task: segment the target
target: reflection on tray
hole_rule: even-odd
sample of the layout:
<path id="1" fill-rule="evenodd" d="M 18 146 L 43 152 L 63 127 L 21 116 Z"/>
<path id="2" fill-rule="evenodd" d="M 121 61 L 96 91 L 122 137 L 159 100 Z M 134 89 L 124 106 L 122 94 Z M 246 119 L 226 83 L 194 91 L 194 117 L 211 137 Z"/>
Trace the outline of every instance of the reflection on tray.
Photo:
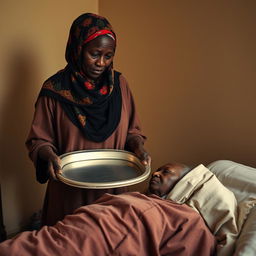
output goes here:
<path id="1" fill-rule="evenodd" d="M 63 171 L 63 176 L 69 179 L 74 181 L 87 182 L 114 182 L 138 177 L 141 173 L 141 171 L 137 170 L 134 165 L 130 164 L 125 165 L 125 164 L 121 165 L 112 163 L 110 164 L 101 164 L 90 166 L 86 166 L 82 167 L 74 168 L 73 163 L 71 169 L 69 165 L 65 166 L 64 170 Z"/>
<path id="2" fill-rule="evenodd" d="M 58 176 L 61 181 L 72 186 L 84 188 L 93 188 L 97 189 L 119 187 L 133 185 L 146 180 L 150 173 L 150 166 L 145 167 L 134 154 L 126 151 L 118 150 L 108 150 L 88 150 L 72 152 L 60 156 L 62 163 L 62 167 L 63 173 Z"/>

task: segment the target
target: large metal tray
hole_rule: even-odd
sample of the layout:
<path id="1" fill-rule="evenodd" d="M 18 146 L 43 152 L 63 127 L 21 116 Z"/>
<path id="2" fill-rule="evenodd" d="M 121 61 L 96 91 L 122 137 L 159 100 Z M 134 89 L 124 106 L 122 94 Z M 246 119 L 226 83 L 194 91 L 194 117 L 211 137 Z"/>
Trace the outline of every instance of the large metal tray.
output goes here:
<path id="1" fill-rule="evenodd" d="M 147 179 L 150 174 L 150 166 L 144 166 L 134 154 L 123 150 L 118 150 L 102 149 L 100 150 L 84 150 L 67 153 L 60 156 L 62 170 L 62 174 L 58 174 L 59 180 L 71 186 L 83 188 L 98 189 L 113 188 L 133 185 L 141 182 Z"/>

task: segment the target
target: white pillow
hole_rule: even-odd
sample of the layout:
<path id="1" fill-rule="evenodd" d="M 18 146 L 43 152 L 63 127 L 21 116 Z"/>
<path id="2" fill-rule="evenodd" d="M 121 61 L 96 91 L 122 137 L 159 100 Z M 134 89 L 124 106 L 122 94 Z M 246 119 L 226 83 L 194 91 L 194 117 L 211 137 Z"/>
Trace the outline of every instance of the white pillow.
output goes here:
<path id="1" fill-rule="evenodd" d="M 256 207 L 254 207 L 249 214 L 245 222 L 239 237 L 238 238 L 236 242 L 236 246 L 234 256 L 255 256 L 256 254 Z"/>

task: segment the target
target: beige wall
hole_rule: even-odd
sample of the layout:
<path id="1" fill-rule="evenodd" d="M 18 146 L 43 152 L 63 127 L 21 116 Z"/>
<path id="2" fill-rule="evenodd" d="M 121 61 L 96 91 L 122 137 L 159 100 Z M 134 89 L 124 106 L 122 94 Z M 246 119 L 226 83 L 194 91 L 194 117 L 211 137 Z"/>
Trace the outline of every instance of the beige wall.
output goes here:
<path id="1" fill-rule="evenodd" d="M 56 1 L 36 1 L 30 0 L 18 1 L 10 0 L 8 1 L 1 1 L 0 16 L 0 30 L 1 34 L 0 47 L 0 89 L 0 140 L 1 142 L 0 153 L 1 160 L 0 177 L 2 193 L 4 220 L 8 234 L 15 232 L 27 222 L 32 213 L 41 208 L 45 187 L 46 186 L 36 183 L 33 165 L 28 158 L 24 143 L 28 133 L 33 114 L 33 106 L 42 83 L 46 78 L 65 65 L 64 53 L 68 34 L 71 23 L 75 18 L 83 12 L 98 12 L 98 0 Z"/>
<path id="2" fill-rule="evenodd" d="M 255 31 L 256 23 L 256 1 L 175 1 L 163 0 L 159 1 L 137 0 L 124 1 L 114 0 L 105 1 L 99 0 L 99 13 L 109 18 L 117 33 L 118 39 L 118 50 L 114 65 L 123 72 L 130 82 L 130 86 L 134 94 L 144 130 L 148 137 L 147 148 L 153 159 L 153 169 L 169 161 L 178 161 L 192 165 L 201 163 L 205 164 L 218 159 L 228 159 L 256 167 L 256 102 L 255 98 L 256 92 L 256 35 Z"/>

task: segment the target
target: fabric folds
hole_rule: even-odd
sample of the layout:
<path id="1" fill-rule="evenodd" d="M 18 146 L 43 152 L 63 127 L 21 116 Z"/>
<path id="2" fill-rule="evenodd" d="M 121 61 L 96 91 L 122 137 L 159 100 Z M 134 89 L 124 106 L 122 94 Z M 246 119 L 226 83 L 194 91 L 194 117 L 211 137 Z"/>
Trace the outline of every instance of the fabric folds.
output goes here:
<path id="1" fill-rule="evenodd" d="M 248 214 L 248 210 L 244 211 L 244 203 L 238 205 L 237 201 L 233 193 L 224 186 L 211 171 L 201 164 L 192 170 L 179 181 L 168 195 L 167 198 L 181 204 L 185 203 L 198 212 L 199 212 L 214 235 L 219 236 L 226 235 L 226 243 L 223 247 L 219 246 L 217 255 L 225 256 L 230 255 L 234 252 L 235 242 L 242 228 L 242 226 Z M 253 205 L 255 204 L 247 202 L 246 205 Z"/>

